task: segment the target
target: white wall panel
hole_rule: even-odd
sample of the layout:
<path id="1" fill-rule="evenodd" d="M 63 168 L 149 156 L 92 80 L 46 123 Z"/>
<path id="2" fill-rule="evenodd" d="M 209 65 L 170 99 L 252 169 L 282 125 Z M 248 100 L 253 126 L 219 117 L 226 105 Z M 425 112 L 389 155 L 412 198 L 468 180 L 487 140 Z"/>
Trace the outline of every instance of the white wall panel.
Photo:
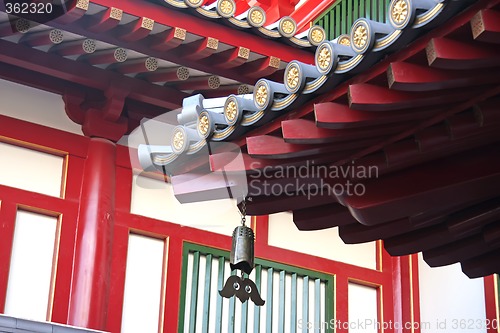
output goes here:
<path id="1" fill-rule="evenodd" d="M 419 276 L 421 329 L 422 333 L 432 333 L 436 332 L 445 333 L 465 332 L 472 333 L 486 333 L 485 324 L 486 317 L 485 306 L 484 284 L 483 279 L 469 279 L 466 275 L 462 273 L 460 265 L 456 264 L 444 267 L 432 268 L 427 265 L 420 254 L 419 256 Z"/>
<path id="2" fill-rule="evenodd" d="M 69 119 L 64 110 L 64 103 L 61 96 L 34 88 L 8 81 L 0 79 L 0 101 L 2 101 L 0 108 L 0 114 L 19 119 L 57 129 L 81 135 L 83 134 L 80 126 Z"/>
<path id="3" fill-rule="evenodd" d="M 188 226 L 195 228 L 206 230 L 227 235 L 231 235 L 234 228 L 240 224 L 241 218 L 234 200 L 228 199 L 191 203 L 182 204 L 174 197 L 171 185 L 163 181 L 140 176 L 134 176 L 133 181 L 132 196 L 131 213 Z"/>
<path id="4" fill-rule="evenodd" d="M 47 314 L 50 292 L 57 224 L 57 218 L 24 211 L 18 211 L 16 221 L 10 267 L 6 301 L 5 314 L 27 319 L 43 321 L 47 320 Z"/>
<path id="5" fill-rule="evenodd" d="M 61 195 L 61 186 L 63 178 L 63 172 L 64 158 L 62 157 L 41 152 L 0 142 L 0 184 L 57 197 Z"/>
<path id="6" fill-rule="evenodd" d="M 287 212 L 269 215 L 269 244 L 278 247 L 342 262 L 367 268 L 376 269 L 376 242 L 352 245 L 348 245 L 343 243 L 338 234 L 338 228 L 333 228 L 316 231 L 302 231 L 298 230 L 293 221 L 293 215 Z"/>
<path id="7" fill-rule="evenodd" d="M 160 309 L 165 241 L 153 238 L 132 234 L 129 237 L 124 296 L 121 333 L 151 333 L 158 332 L 160 313 Z"/>
<path id="8" fill-rule="evenodd" d="M 378 306 L 377 289 L 353 283 L 349 283 L 348 288 L 348 309 L 349 329 L 349 333 L 377 333 L 378 329 L 377 306 Z"/>

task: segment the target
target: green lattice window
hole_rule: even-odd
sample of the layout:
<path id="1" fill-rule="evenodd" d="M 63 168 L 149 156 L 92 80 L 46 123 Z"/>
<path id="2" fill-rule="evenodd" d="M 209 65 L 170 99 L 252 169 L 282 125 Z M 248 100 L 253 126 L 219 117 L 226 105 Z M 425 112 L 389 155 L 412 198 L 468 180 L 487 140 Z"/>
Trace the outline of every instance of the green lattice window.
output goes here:
<path id="1" fill-rule="evenodd" d="M 264 332 L 268 333 L 275 332 L 291 333 L 300 332 L 333 332 L 334 314 L 334 276 L 256 258 L 255 262 L 256 266 L 250 277 L 256 284 L 266 304 L 259 308 L 249 301 L 242 303 L 235 298 L 227 299 L 220 297 L 218 292 L 231 272 L 229 266 L 229 252 L 184 242 L 179 325 L 179 332 L 208 332 L 213 333 L 226 332 L 253 333 Z"/>
<path id="2" fill-rule="evenodd" d="M 365 18 L 380 22 L 386 22 L 387 18 L 387 10 L 390 0 L 340 0 L 337 1 L 319 17 L 313 23 L 321 26 L 325 29 L 327 40 L 332 40 L 342 34 L 348 34 L 354 21 L 359 18 Z"/>

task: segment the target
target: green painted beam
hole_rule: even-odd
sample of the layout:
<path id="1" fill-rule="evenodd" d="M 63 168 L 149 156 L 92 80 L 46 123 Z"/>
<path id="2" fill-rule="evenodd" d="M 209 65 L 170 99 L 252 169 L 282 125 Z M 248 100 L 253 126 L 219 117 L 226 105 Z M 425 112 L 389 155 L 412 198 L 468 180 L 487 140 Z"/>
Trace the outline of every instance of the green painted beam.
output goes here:
<path id="1" fill-rule="evenodd" d="M 286 297 L 285 293 L 286 273 L 285 271 L 280 271 L 279 284 L 279 300 L 278 321 L 278 332 L 281 333 L 285 333 L 285 305 Z"/>
<path id="2" fill-rule="evenodd" d="M 302 333 L 308 333 L 308 327 L 307 323 L 309 322 L 309 278 L 310 277 L 306 276 L 303 279 L 303 283 L 302 312 L 302 322 L 304 323 Z"/>
<path id="3" fill-rule="evenodd" d="M 261 307 L 256 305 L 254 305 L 254 333 L 259 333 L 260 331 L 260 321 Z M 261 288 L 261 284 L 262 266 L 260 265 L 256 265 L 255 270 L 255 283 L 260 293 Z"/>
<path id="4" fill-rule="evenodd" d="M 298 324 L 297 317 L 297 274 L 293 273 L 291 277 L 291 310 L 290 323 L 291 329 L 290 333 L 296 333 L 297 331 L 297 322 Z"/>
<path id="5" fill-rule="evenodd" d="M 217 293 L 216 311 L 215 318 L 215 333 L 222 333 L 222 324 L 223 302 L 223 297 Z M 225 261 L 225 257 L 222 256 L 218 258 L 218 271 L 217 280 L 218 280 L 217 284 L 218 290 L 222 290 L 224 285 Z"/>
<path id="6" fill-rule="evenodd" d="M 204 289 L 203 312 L 202 329 L 202 333 L 208 333 L 209 317 L 210 307 L 210 303 L 211 293 L 210 295 L 211 287 L 212 265 L 212 254 L 208 254 L 206 257 L 206 261 L 205 280 Z"/>
<path id="7" fill-rule="evenodd" d="M 192 277 L 191 298 L 190 302 L 189 331 L 191 333 L 196 333 L 197 304 L 198 294 L 199 270 L 200 252 L 196 251 L 193 255 L 193 266 Z"/>
<path id="8" fill-rule="evenodd" d="M 267 289 L 266 310 L 266 332 L 272 332 L 273 314 L 273 279 L 274 269 L 272 268 L 268 268 L 267 271 Z"/>

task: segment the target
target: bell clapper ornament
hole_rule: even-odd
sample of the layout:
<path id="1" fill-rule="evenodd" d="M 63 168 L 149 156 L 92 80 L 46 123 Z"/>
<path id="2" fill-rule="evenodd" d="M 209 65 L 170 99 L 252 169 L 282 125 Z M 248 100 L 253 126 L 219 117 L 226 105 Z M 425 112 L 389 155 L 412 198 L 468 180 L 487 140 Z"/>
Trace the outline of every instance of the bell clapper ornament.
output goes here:
<path id="1" fill-rule="evenodd" d="M 260 306 L 264 305 L 265 301 L 263 301 L 255 284 L 252 280 L 244 277 L 244 274 L 250 275 L 254 267 L 254 233 L 252 229 L 246 226 L 246 207 L 245 200 L 243 200 L 241 213 L 242 217 L 241 223 L 242 225 L 235 228 L 232 235 L 232 246 L 230 256 L 230 264 L 231 270 L 241 270 L 241 277 L 233 275 L 228 278 L 222 290 L 218 291 L 220 295 L 227 298 L 234 296 L 238 297 L 243 304 L 250 298 L 256 305 Z"/>

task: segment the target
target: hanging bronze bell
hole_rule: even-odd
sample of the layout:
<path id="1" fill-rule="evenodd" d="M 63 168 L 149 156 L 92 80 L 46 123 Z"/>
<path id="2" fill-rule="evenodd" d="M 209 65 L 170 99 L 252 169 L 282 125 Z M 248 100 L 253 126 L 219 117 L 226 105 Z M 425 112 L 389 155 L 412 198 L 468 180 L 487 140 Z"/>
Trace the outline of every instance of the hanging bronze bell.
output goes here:
<path id="1" fill-rule="evenodd" d="M 230 255 L 230 266 L 232 270 L 238 269 L 247 274 L 251 273 L 254 267 L 254 233 L 252 229 L 243 225 L 244 226 L 239 226 L 234 229 L 232 237 L 232 247 Z"/>

